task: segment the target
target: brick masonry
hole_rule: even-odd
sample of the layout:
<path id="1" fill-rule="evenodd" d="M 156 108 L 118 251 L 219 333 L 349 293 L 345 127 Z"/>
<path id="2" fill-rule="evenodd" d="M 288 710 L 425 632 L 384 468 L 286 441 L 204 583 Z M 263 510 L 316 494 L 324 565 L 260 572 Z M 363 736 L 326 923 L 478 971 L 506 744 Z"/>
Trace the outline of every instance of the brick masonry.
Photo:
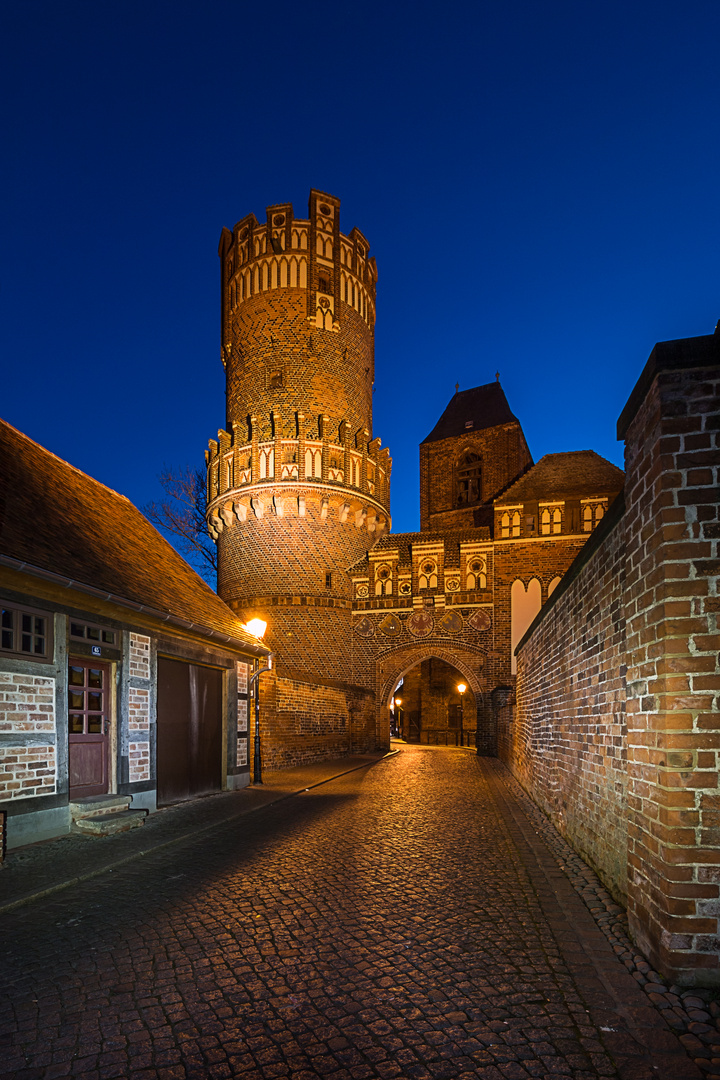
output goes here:
<path id="1" fill-rule="evenodd" d="M 129 636 L 130 640 L 129 655 L 129 675 L 143 679 L 150 679 L 150 637 L 136 633 L 131 632 Z"/>
<path id="2" fill-rule="evenodd" d="M 0 732 L 7 737 L 0 748 L 0 800 L 22 799 L 56 793 L 57 763 L 55 741 L 56 714 L 55 709 L 55 678 L 0 671 Z M 17 735 L 17 743 L 12 740 L 12 735 Z"/>
<path id="3" fill-rule="evenodd" d="M 712 337 L 667 344 L 652 355 L 654 377 L 635 413 L 620 423 L 626 442 L 628 524 L 627 529 L 628 766 L 629 870 L 628 916 L 631 929 L 657 966 L 680 980 L 720 983 L 720 825 L 718 789 L 720 738 L 718 583 L 720 578 L 718 500 L 720 405 L 720 333 Z"/>
<path id="4" fill-rule="evenodd" d="M 150 732 L 151 687 L 150 682 L 150 652 L 151 640 L 149 636 L 130 632 L 129 643 L 128 730 L 129 734 L 128 751 L 128 783 L 149 782 L 151 775 Z"/>
<path id="5" fill-rule="evenodd" d="M 265 765 L 275 767 L 376 747 L 375 716 L 366 715 L 367 690 L 352 684 L 351 585 L 346 572 L 389 527 L 390 458 L 372 432 L 376 268 L 367 241 L 356 228 L 346 235 L 340 232 L 339 200 L 313 190 L 307 219 L 296 219 L 291 206 L 269 207 L 264 225 L 250 215 L 222 235 L 222 355 L 227 377 L 227 426 L 210 445 L 208 460 L 209 527 L 218 544 L 218 592 L 245 621 L 258 615 L 269 623 L 265 641 L 276 653 L 276 673 L 261 678 Z M 240 736 L 237 743 L 238 762 L 246 749 Z"/>
<path id="6" fill-rule="evenodd" d="M 454 500 L 455 472 L 458 461 L 467 451 L 478 455 L 483 461 L 482 482 L 482 501 L 488 503 L 533 464 L 520 423 L 516 422 L 487 429 L 469 432 L 460 438 L 452 437 L 429 443 L 422 443 L 420 447 L 420 506 L 421 530 L 454 529 L 472 527 L 474 523 L 473 507 L 457 509 Z"/>
<path id="7" fill-rule="evenodd" d="M 625 650 L 624 597 L 625 559 L 624 522 L 620 516 L 609 535 L 571 582 L 559 592 L 536 630 L 519 652 L 515 709 L 504 700 L 497 702 L 498 750 L 501 757 L 562 834 L 595 869 L 614 896 L 625 902 L 627 895 L 627 833 L 626 810 L 627 776 L 625 706 Z"/>
<path id="8" fill-rule="evenodd" d="M 510 700 L 499 704 L 500 754 L 559 829 L 594 866 L 615 895 L 627 900 L 629 931 L 656 969 L 680 985 L 720 985 L 720 800 L 718 790 L 720 735 L 718 601 L 718 485 L 720 410 L 720 334 L 657 345 L 618 423 L 618 434 L 625 439 L 627 473 L 622 514 L 613 512 L 577 560 L 519 647 L 515 708 Z"/>

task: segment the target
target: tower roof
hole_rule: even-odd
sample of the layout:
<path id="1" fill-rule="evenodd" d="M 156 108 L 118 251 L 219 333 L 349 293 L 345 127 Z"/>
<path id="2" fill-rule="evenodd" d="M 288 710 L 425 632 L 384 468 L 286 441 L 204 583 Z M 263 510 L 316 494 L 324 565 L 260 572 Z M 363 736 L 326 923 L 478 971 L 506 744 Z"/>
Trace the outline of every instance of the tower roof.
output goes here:
<path id="1" fill-rule="evenodd" d="M 470 430 L 481 430 L 497 426 L 517 420 L 510 408 L 503 390 L 499 382 L 495 382 L 457 392 L 450 401 L 434 428 L 422 443 L 428 443 L 466 434 Z"/>

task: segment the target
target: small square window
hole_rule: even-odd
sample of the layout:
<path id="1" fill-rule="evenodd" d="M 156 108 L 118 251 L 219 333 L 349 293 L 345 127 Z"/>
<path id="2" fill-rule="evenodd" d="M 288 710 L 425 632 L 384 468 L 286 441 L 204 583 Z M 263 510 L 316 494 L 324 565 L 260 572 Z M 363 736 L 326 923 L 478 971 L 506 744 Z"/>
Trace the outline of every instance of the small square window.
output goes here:
<path id="1" fill-rule="evenodd" d="M 49 653 L 48 626 L 48 618 L 30 612 L 9 608 L 3 608 L 0 620 L 0 649 L 5 652 L 38 658 L 47 658 Z"/>

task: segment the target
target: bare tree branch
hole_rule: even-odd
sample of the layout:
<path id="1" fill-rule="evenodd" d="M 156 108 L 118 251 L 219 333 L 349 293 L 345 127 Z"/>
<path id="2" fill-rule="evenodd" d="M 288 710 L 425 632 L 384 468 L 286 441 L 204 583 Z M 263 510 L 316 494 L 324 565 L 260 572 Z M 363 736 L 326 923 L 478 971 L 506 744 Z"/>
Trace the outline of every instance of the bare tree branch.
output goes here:
<path id="1" fill-rule="evenodd" d="M 215 544 L 208 534 L 206 520 L 207 496 L 205 475 L 203 471 L 189 467 L 175 468 L 164 466 L 158 478 L 167 498 L 159 502 L 152 502 L 142 507 L 143 514 L 157 527 L 166 534 L 176 548 L 212 588 L 216 589 L 217 567 L 217 556 Z"/>

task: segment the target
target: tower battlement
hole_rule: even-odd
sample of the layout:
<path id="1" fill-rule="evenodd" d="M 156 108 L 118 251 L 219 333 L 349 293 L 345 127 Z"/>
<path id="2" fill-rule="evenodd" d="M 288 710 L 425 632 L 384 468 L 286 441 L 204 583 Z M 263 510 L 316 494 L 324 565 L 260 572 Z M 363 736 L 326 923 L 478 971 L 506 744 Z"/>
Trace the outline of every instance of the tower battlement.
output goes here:
<path id="1" fill-rule="evenodd" d="M 226 373 L 227 397 L 226 424 L 206 452 L 209 532 L 218 544 L 218 588 L 221 596 L 238 612 L 266 616 L 278 664 L 343 681 L 351 679 L 350 610 L 352 587 L 347 571 L 390 527 L 390 456 L 372 432 L 376 266 L 366 237 L 355 227 L 347 235 L 340 230 L 340 200 L 326 193 L 311 190 L 308 219 L 296 219 L 291 203 L 270 205 L 261 224 L 252 212 L 221 234 L 219 249 L 222 299 L 222 357 Z"/>
<path id="2" fill-rule="evenodd" d="M 374 327 L 377 269 L 374 257 L 369 257 L 369 243 L 359 229 L 353 228 L 347 236 L 339 231 L 340 200 L 313 189 L 310 194 L 308 219 L 296 219 L 291 203 L 266 207 L 266 220 L 261 224 L 252 212 L 236 224 L 232 230 L 222 229 L 219 247 L 223 288 L 223 311 L 234 312 L 252 298 L 272 290 L 287 288 L 304 290 L 306 294 L 307 321 L 320 329 L 339 330 L 342 306 L 352 308 L 370 328 Z M 224 340 L 223 347 L 232 343 Z"/>

